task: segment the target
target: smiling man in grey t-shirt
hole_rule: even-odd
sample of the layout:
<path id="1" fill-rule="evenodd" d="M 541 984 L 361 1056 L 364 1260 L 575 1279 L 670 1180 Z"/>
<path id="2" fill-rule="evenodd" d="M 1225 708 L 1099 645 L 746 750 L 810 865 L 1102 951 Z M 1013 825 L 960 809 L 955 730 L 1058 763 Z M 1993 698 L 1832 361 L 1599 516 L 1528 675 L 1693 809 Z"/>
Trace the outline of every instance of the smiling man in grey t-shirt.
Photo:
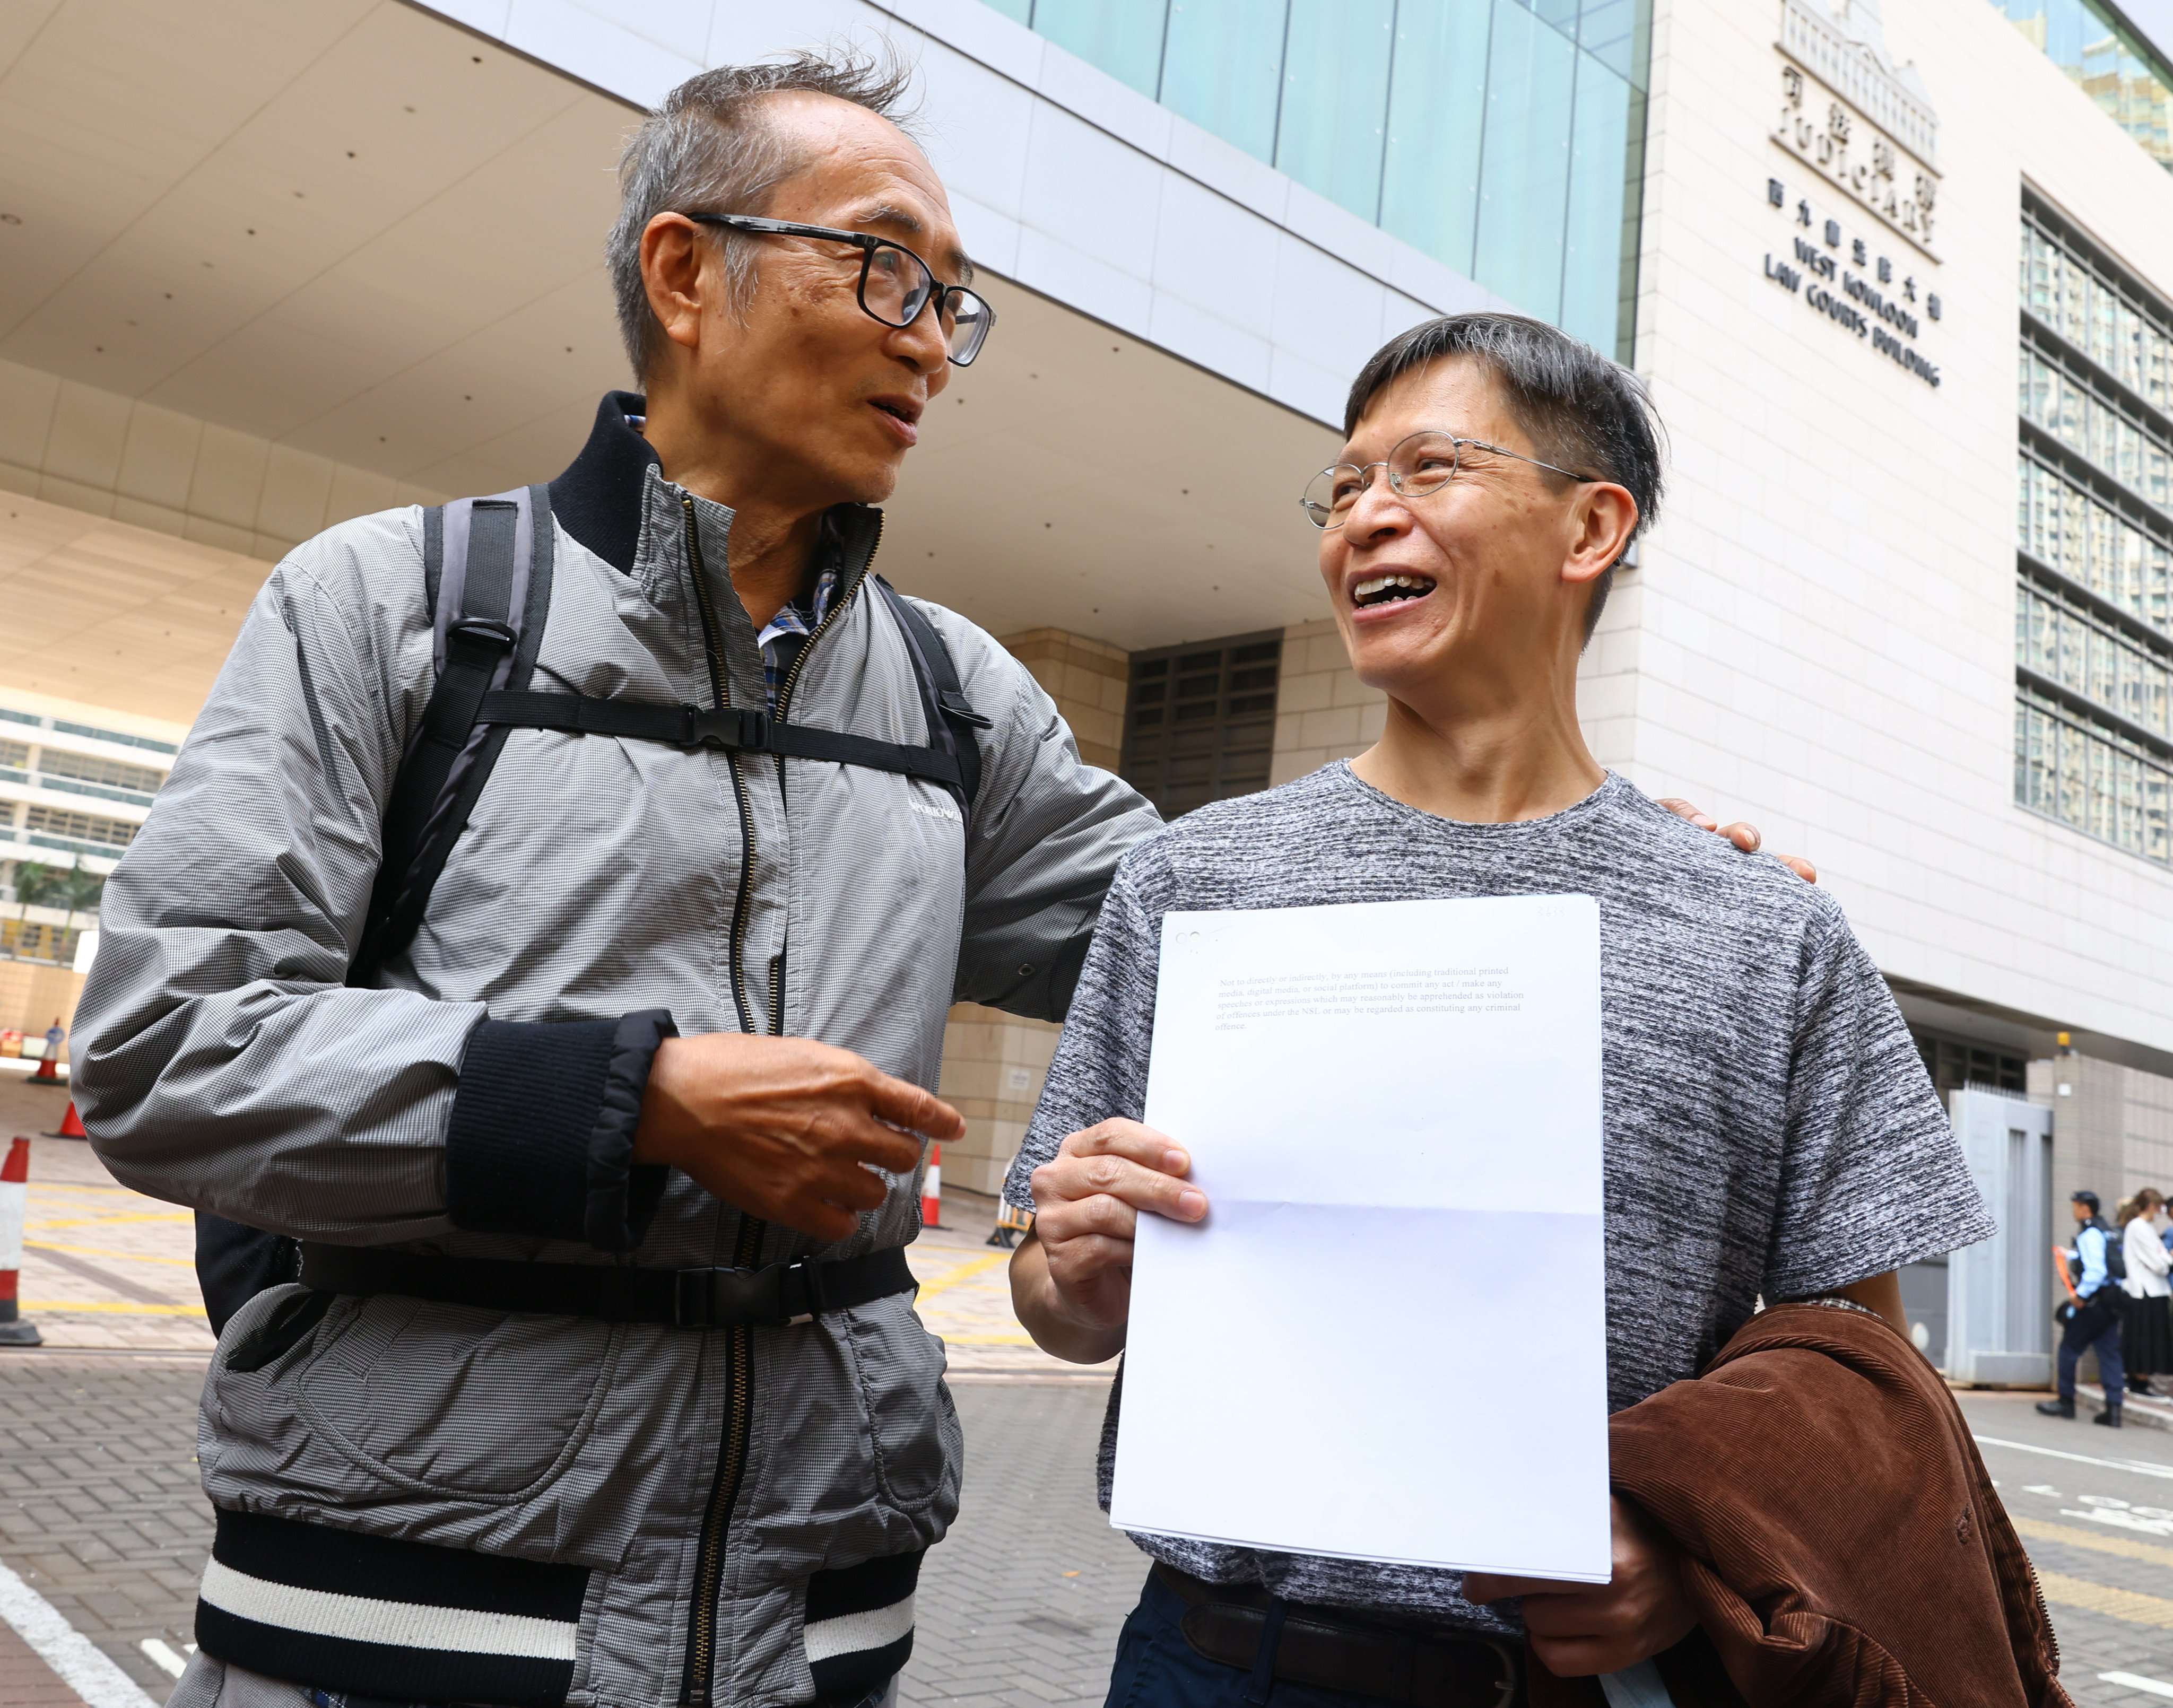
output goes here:
<path id="1" fill-rule="evenodd" d="M 1657 423 L 1634 377 L 1551 327 L 1511 316 L 1465 315 L 1426 324 L 1389 343 L 1353 385 L 1344 458 L 1307 491 L 1327 588 L 1358 676 L 1389 697 L 1384 735 L 1369 752 L 1279 789 L 1198 810 L 1131 853 L 1118 870 L 1033 1125 L 1006 1188 L 1010 1200 L 1039 1215 L 1011 1271 L 1017 1313 L 1043 1348 L 1078 1362 L 1106 1360 L 1124 1344 L 1133 1234 L 1141 1210 L 1193 1221 L 1207 1213 L 1178 1135 L 1141 1126 L 1162 915 L 1170 909 L 1252 908 L 1420 897 L 1577 892 L 1598 897 L 1602 919 L 1610 1406 L 1620 1409 L 1696 1371 L 1765 1298 L 1841 1295 L 1904 1326 L 1895 1270 L 1992 1231 L 1889 990 L 1833 900 L 1770 859 L 1748 858 L 1674 816 L 1593 760 L 1576 720 L 1576 665 L 1621 554 L 1658 508 Z M 1109 1702 L 1139 1708 L 1274 1700 L 1286 1708 L 1380 1703 L 1501 1705 L 1522 1699 L 1512 1643 L 1528 1628 L 1538 1657 L 1559 1675 L 1620 1673 L 1681 1639 L 1691 1626 L 1670 1548 L 1618 1500 L 1613 1583 L 1601 1587 L 1480 1578 L 1405 1566 L 1290 1555 L 1146 1534 L 1135 1538 L 1158 1562 L 1123 1637 Z M 1543 1406 L 1547 1324 L 1531 1323 L 1534 1363 L 1496 1377 Z M 1102 1463 L 1104 1503 L 1120 1392 L 1113 1395 Z M 1408 1072 L 1423 1064 L 1363 1059 L 1351 1073 Z M 1329 1446 L 1291 1442 L 1291 1475 Z"/>

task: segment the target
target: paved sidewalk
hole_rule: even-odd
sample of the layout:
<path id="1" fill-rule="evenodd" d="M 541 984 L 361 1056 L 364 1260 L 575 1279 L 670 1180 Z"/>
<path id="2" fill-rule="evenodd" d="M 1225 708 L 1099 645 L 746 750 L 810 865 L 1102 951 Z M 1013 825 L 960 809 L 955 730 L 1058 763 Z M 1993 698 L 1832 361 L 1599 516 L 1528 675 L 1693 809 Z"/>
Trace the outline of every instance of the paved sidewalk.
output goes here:
<path id="1" fill-rule="evenodd" d="M 191 1641 L 195 1589 L 210 1542 L 211 1515 L 198 1486 L 194 1418 L 207 1360 L 200 1355 L 43 1350 L 0 1353 L 0 1558 L 154 1697 L 162 1700 L 172 1681 L 140 1648 L 148 1637 L 179 1651 Z"/>
<path id="2" fill-rule="evenodd" d="M 193 1218 L 187 1210 L 128 1190 L 112 1179 L 84 1141 L 41 1136 L 57 1129 L 68 1103 L 67 1091 L 32 1085 L 19 1075 L 0 1076 L 0 1142 L 19 1133 L 32 1137 L 24 1264 L 19 1284 L 23 1314 L 34 1321 L 50 1347 L 183 1350 L 207 1355 L 213 1344 L 193 1272 Z"/>

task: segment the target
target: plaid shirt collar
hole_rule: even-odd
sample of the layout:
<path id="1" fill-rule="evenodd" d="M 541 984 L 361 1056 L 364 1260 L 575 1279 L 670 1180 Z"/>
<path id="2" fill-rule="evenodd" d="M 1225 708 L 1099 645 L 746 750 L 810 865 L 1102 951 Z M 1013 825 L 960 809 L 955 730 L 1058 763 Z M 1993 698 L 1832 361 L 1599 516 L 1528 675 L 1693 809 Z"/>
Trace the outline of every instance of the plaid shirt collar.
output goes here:
<path id="1" fill-rule="evenodd" d="M 787 601 L 760 631 L 756 639 L 764 659 L 765 690 L 768 709 L 774 714 L 782 683 L 808 638 L 827 617 L 835 597 L 839 580 L 840 541 L 835 524 L 826 515 L 815 550 L 822 566 L 805 607 L 798 601 Z"/>

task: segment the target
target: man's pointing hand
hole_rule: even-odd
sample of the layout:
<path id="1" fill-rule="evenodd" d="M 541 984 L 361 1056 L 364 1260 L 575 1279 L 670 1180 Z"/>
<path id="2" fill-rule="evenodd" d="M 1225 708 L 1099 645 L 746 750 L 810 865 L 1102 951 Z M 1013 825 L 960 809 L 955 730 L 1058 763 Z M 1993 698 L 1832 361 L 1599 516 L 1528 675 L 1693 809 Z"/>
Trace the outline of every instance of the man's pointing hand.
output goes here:
<path id="1" fill-rule="evenodd" d="M 953 1142 L 965 1132 L 958 1112 L 922 1089 L 881 1072 L 853 1053 L 805 1039 L 718 1033 L 666 1040 L 653 1059 L 631 1160 L 637 1163 L 674 1166 L 716 1197 L 750 1214 L 826 1241 L 842 1240 L 856 1229 L 858 1213 L 884 1203 L 889 1184 L 871 1169 L 904 1174 L 919 1164 L 921 1136 Z"/>

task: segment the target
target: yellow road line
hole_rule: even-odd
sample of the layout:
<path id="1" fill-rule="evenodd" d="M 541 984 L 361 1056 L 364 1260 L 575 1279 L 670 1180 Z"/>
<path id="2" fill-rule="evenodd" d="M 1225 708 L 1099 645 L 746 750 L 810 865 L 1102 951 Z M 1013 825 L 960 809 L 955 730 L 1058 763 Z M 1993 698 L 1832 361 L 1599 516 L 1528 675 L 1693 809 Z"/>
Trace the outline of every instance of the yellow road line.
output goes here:
<path id="1" fill-rule="evenodd" d="M 113 1258 L 137 1262 L 147 1262 L 190 1268 L 194 1268 L 193 1259 L 181 1258 L 119 1251 L 108 1248 L 86 1247 L 26 1238 L 23 1243 L 27 1249 L 49 1250 L 89 1257 Z"/>
<path id="2" fill-rule="evenodd" d="M 2126 1622 L 2173 1630 L 2173 1600 L 2122 1589 L 2119 1589 L 2059 1574 L 2040 1571 L 2037 1577 L 2046 1602 L 2104 1614 Z"/>
<path id="3" fill-rule="evenodd" d="M 47 1230 L 59 1228 L 145 1223 L 172 1223 L 193 1221 L 191 1212 L 145 1213 L 116 1214 L 87 1217 L 41 1219 L 25 1223 L 27 1227 Z"/>
<path id="4" fill-rule="evenodd" d="M 133 1196 L 144 1196 L 129 1188 L 117 1185 L 100 1185 L 85 1183 L 50 1182 L 31 1181 L 28 1189 L 34 1193 L 50 1193 L 64 1194 L 78 1193 L 124 1193 Z"/>
<path id="5" fill-rule="evenodd" d="M 948 1344 L 966 1345 L 1004 1345 L 1032 1346 L 1035 1344 L 1028 1335 L 1019 1335 L 983 1334 L 943 1334 L 939 1336 Z"/>
<path id="6" fill-rule="evenodd" d="M 2173 1548 L 2106 1531 L 2098 1531 L 2019 1517 L 2010 1518 L 2019 1535 L 2074 1546 L 2161 1565 L 2173 1566 Z"/>
<path id="7" fill-rule="evenodd" d="M 24 1312 L 38 1312 L 61 1315 L 86 1312 L 121 1315 L 179 1316 L 205 1318 L 207 1314 L 202 1306 L 53 1300 L 23 1300 L 19 1307 Z"/>
<path id="8" fill-rule="evenodd" d="M 998 1252 L 975 1257 L 952 1267 L 939 1275 L 919 1285 L 919 1297 L 922 1301 L 936 1293 L 1007 1262 L 1011 1254 L 1007 1252 Z"/>

